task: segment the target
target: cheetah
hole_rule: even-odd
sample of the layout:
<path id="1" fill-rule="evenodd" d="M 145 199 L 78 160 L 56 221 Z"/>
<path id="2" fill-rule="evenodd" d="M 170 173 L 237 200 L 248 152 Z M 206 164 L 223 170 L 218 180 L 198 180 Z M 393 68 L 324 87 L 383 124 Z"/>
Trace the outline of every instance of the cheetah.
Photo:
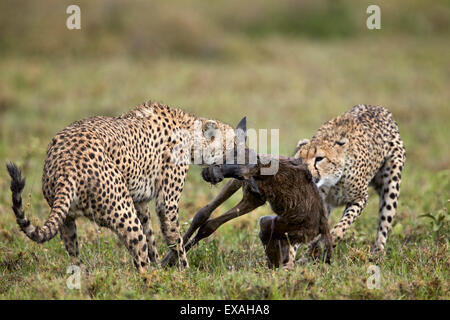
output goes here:
<path id="1" fill-rule="evenodd" d="M 384 253 L 388 233 L 391 228 L 398 204 L 401 180 L 401 174 L 406 158 L 404 145 L 399 133 L 398 125 L 394 120 L 391 113 L 383 107 L 367 105 L 356 105 L 349 111 L 325 123 L 310 141 L 305 139 L 298 142 L 294 158 L 300 158 L 307 165 L 319 190 L 327 206 L 328 217 L 334 206 L 345 205 L 344 213 L 337 225 L 332 228 L 331 233 L 333 245 L 343 239 L 345 233 L 366 206 L 368 199 L 368 186 L 373 187 L 379 196 L 379 224 L 376 240 L 372 248 L 373 253 Z"/>
<path id="2" fill-rule="evenodd" d="M 149 201 L 155 198 L 156 210 L 165 242 L 177 258 L 181 269 L 189 267 L 179 230 L 178 213 L 178 204 L 190 163 L 195 159 L 194 163 L 222 163 L 226 151 L 233 147 L 233 129 L 228 125 L 218 121 L 197 117 L 179 109 L 149 101 L 118 117 L 98 116 L 74 122 L 56 135 L 49 144 L 43 171 L 42 184 L 43 195 L 51 208 L 49 218 L 42 227 L 32 225 L 25 215 L 21 196 L 25 183 L 20 171 L 13 163 L 7 163 L 7 169 L 12 179 L 11 185 L 13 208 L 18 225 L 28 238 L 38 243 L 49 242 L 58 232 L 71 259 L 80 264 L 75 219 L 84 216 L 101 226 L 113 230 L 128 249 L 138 272 L 145 272 L 151 262 L 158 266 L 159 258 L 148 208 Z"/>

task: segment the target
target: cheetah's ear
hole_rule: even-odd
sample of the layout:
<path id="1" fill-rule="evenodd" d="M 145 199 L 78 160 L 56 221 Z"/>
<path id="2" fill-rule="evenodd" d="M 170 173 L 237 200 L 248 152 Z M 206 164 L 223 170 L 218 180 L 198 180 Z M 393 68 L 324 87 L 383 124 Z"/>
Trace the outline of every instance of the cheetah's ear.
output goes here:
<path id="1" fill-rule="evenodd" d="M 203 127 L 203 131 L 215 130 L 218 129 L 218 126 L 216 122 L 212 120 L 208 120 L 206 121 L 205 122 Z"/>
<path id="2" fill-rule="evenodd" d="M 216 135 L 216 130 L 218 130 L 218 126 L 216 122 L 212 120 L 208 120 L 204 123 L 203 128 L 203 133 L 206 139 L 213 141 L 215 139 Z"/>
<path id="3" fill-rule="evenodd" d="M 308 139 L 300 139 L 297 143 L 297 145 L 294 152 L 293 156 L 295 156 L 298 150 L 304 145 L 305 145 L 311 141 Z"/>
<path id="4" fill-rule="evenodd" d="M 297 144 L 297 149 L 306 144 L 309 143 L 310 140 L 308 139 L 300 139 Z"/>

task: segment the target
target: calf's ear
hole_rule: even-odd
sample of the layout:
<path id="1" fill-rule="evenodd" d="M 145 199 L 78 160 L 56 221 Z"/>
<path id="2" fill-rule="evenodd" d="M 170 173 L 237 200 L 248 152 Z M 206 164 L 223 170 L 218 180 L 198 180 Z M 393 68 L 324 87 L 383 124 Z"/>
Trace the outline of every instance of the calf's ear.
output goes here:
<path id="1" fill-rule="evenodd" d="M 249 188 L 250 193 L 254 196 L 259 199 L 264 200 L 264 198 L 259 189 L 255 180 L 253 176 L 250 177 L 250 178 L 246 180 L 248 182 Z"/>
<path id="2" fill-rule="evenodd" d="M 243 117 L 238 124 L 236 128 L 236 134 L 238 143 L 245 143 L 247 138 L 247 132 L 246 121 L 246 117 Z"/>

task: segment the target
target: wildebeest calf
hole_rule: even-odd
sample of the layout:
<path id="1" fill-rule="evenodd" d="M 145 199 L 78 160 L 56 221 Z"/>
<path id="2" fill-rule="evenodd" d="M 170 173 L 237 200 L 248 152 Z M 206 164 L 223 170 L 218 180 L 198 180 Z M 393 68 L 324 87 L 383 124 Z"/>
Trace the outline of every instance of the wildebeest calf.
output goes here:
<path id="1" fill-rule="evenodd" d="M 219 226 L 225 222 L 249 212 L 268 202 L 276 216 L 265 216 L 260 219 L 260 238 L 264 246 L 270 268 L 282 266 L 288 268 L 293 267 L 296 249 L 300 243 L 308 242 L 320 235 L 325 242 L 324 259 L 329 262 L 332 252 L 332 247 L 325 207 L 308 169 L 299 159 L 281 157 L 277 160 L 271 161 L 279 161 L 279 170 L 273 175 L 261 175 L 261 169 L 264 165 L 258 156 L 257 164 L 233 164 L 213 165 L 203 169 L 202 174 L 204 180 L 215 184 L 226 178 L 233 178 L 222 191 L 216 199 L 222 202 L 242 186 L 243 190 L 243 198 L 237 206 L 218 218 L 207 220 L 214 209 L 218 206 L 217 203 L 211 204 L 212 208 L 204 207 L 205 211 L 200 211 L 194 218 L 191 226 L 187 233 L 188 238 L 198 227 L 199 229 L 194 239 L 187 244 L 186 251 L 194 244 L 213 233 Z M 308 248 L 314 254 L 316 248 Z"/>

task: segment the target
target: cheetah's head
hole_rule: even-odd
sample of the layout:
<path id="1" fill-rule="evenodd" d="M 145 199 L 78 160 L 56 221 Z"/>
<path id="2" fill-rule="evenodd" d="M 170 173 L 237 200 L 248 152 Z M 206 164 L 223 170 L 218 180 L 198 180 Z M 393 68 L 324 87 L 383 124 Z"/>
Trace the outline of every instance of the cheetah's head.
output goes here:
<path id="1" fill-rule="evenodd" d="M 237 126 L 236 131 L 229 125 L 215 120 L 207 119 L 201 119 L 201 133 L 200 138 L 197 134 L 197 140 L 194 140 L 194 144 L 193 147 L 194 151 L 192 154 L 194 162 L 201 158 L 201 164 L 205 164 L 209 165 L 214 164 L 220 164 L 230 160 L 235 161 L 237 150 L 237 145 L 241 143 L 245 144 L 246 128 L 246 118 L 244 117 Z"/>
<path id="2" fill-rule="evenodd" d="M 298 142 L 294 157 L 299 158 L 307 165 L 312 175 L 314 181 L 318 188 L 322 187 L 332 187 L 339 181 L 342 176 L 344 170 L 349 142 L 348 138 L 333 138 L 331 139 L 320 139 L 310 141 L 306 139 L 301 140 Z"/>

